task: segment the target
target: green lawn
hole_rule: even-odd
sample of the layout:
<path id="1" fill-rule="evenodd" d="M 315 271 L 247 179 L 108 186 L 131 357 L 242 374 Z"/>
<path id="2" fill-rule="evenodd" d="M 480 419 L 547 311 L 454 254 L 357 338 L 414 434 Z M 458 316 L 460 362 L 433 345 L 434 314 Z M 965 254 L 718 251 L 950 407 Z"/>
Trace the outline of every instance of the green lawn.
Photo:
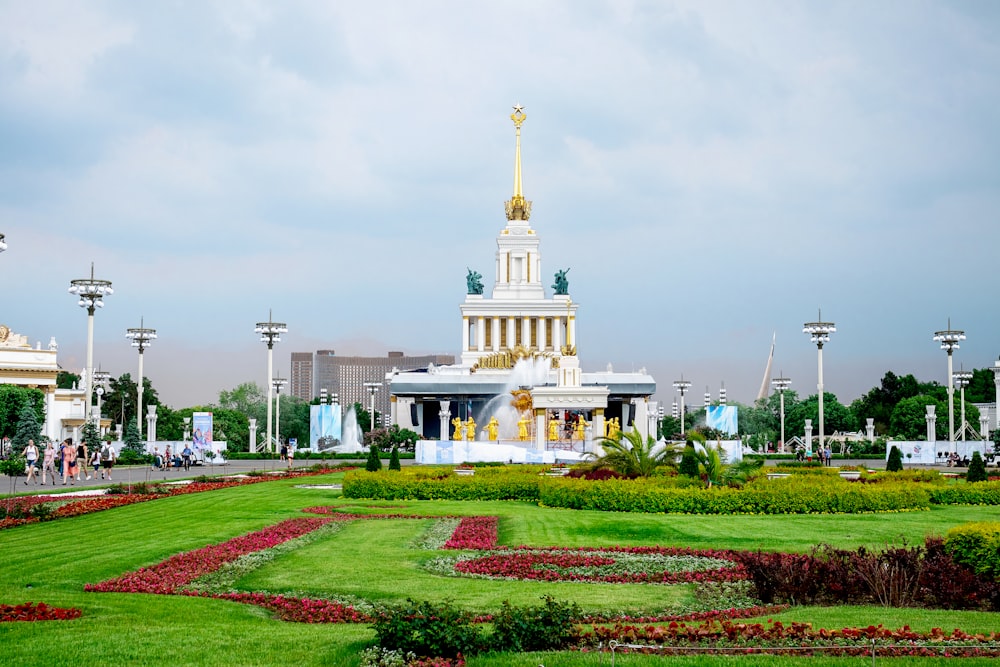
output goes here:
<path id="1" fill-rule="evenodd" d="M 15 604 L 30 601 L 81 608 L 84 617 L 72 622 L 0 623 L 0 649 L 4 664 L 31 665 L 129 664 L 212 665 L 357 665 L 359 652 L 374 636 L 366 626 L 296 624 L 273 621 L 259 608 L 221 601 L 177 596 L 84 593 L 83 586 L 162 560 L 174 554 L 222 541 L 300 514 L 301 507 L 340 503 L 368 511 L 430 515 L 500 515 L 501 541 L 506 544 L 593 546 L 616 544 L 654 544 L 722 548 L 758 548 L 803 551 L 820 542 L 849 547 L 865 544 L 875 547 L 904 539 L 913 544 L 967 520 L 1000 520 L 996 507 L 947 507 L 925 512 L 853 516 L 725 517 L 607 514 L 540 508 L 524 503 L 397 502 L 344 501 L 333 491 L 294 488 L 301 479 L 265 483 L 159 500 L 69 519 L 0 531 L 0 603 Z M 308 592 L 318 595 L 350 595 L 372 600 L 452 598 L 467 608 L 488 609 L 507 599 L 519 604 L 533 603 L 543 594 L 576 601 L 587 609 L 664 608 L 689 598 L 689 587 L 592 585 L 486 581 L 435 576 L 418 566 L 436 553 L 406 547 L 431 522 L 426 520 L 382 520 L 350 524 L 340 531 L 287 554 L 238 581 L 239 587 Z M 838 607 L 829 609 L 797 608 L 780 615 L 783 620 L 803 620 L 827 627 L 879 623 L 925 629 L 936 626 L 980 632 L 1000 628 L 1000 615 L 936 611 Z M 475 658 L 469 667 L 520 665 L 611 665 L 608 655 L 552 654 Z M 691 664 L 768 665 L 774 658 L 691 658 L 671 660 Z M 621 665 L 662 664 L 662 658 L 630 656 L 616 662 Z M 845 659 L 809 659 L 809 665 L 846 664 Z M 337 481 L 338 475 L 314 481 Z M 801 661 L 782 658 L 784 665 Z"/>

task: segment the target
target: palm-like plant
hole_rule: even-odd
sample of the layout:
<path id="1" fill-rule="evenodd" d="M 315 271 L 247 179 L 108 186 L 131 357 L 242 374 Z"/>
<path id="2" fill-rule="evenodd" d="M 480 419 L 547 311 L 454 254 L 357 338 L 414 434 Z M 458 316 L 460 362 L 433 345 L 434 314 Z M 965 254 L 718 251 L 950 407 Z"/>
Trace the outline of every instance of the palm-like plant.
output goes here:
<path id="1" fill-rule="evenodd" d="M 628 432 L 617 431 L 613 437 L 602 437 L 600 444 L 604 451 L 604 455 L 599 457 L 592 453 L 588 455 L 595 459 L 591 465 L 593 469 L 611 469 L 627 477 L 650 477 L 658 467 L 676 465 L 677 449 L 669 445 L 658 450 L 658 443 L 650 434 L 644 438 L 640 432 L 634 428 Z"/>

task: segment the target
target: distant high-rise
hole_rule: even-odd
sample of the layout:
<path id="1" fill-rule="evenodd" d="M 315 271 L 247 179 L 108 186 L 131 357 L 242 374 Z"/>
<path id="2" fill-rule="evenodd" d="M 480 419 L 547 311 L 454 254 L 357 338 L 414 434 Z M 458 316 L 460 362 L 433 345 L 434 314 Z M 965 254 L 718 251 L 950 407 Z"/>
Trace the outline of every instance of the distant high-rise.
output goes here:
<path id="1" fill-rule="evenodd" d="M 291 365 L 289 391 L 290 395 L 308 402 L 312 400 L 313 396 L 313 357 L 312 353 L 304 352 L 293 352 L 291 355 Z"/>
<path id="2" fill-rule="evenodd" d="M 403 352 L 391 351 L 384 357 L 337 356 L 334 350 L 319 350 L 315 353 L 292 352 L 291 393 L 308 401 L 320 395 L 321 389 L 326 389 L 329 395 L 337 394 L 340 405 L 348 406 L 359 403 L 367 409 L 370 404 L 370 397 L 363 385 L 367 382 L 385 383 L 386 374 L 394 369 L 405 371 L 422 369 L 432 365 L 447 365 L 456 363 L 454 355 L 438 355 L 406 356 Z M 383 387 L 375 396 L 375 410 L 388 417 L 390 401 L 388 387 Z M 306 390 L 301 389 L 305 382 Z"/>

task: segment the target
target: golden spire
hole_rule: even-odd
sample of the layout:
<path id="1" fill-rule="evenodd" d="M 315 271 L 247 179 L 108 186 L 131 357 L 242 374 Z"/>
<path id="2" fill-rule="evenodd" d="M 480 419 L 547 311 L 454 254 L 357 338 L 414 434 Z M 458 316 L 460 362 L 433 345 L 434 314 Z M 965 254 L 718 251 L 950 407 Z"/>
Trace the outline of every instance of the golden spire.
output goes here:
<path id="1" fill-rule="evenodd" d="M 514 111 L 509 118 L 515 123 L 516 133 L 515 168 L 514 173 L 514 192 L 511 200 L 505 202 L 506 215 L 508 220 L 529 220 L 530 214 L 531 202 L 526 200 L 523 195 L 522 188 L 521 163 L 520 135 L 521 125 L 526 118 L 523 105 L 517 104 L 513 106 Z"/>

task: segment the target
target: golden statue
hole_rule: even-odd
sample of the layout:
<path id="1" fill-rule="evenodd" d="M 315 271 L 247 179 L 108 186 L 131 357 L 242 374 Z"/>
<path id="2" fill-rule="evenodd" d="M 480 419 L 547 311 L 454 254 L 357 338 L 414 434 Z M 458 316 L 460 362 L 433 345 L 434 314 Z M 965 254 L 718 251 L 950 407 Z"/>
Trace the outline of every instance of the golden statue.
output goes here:
<path id="1" fill-rule="evenodd" d="M 555 419 L 550 419 L 548 427 L 548 441 L 557 441 L 559 438 L 559 422 Z"/>
<path id="2" fill-rule="evenodd" d="M 489 441 L 498 441 L 498 428 L 499 424 L 497 418 L 494 416 L 492 416 L 486 427 Z"/>
<path id="3" fill-rule="evenodd" d="M 620 432 L 620 425 L 619 418 L 615 417 L 608 421 L 608 437 L 613 439 L 617 437 Z"/>
<path id="4" fill-rule="evenodd" d="M 527 418 L 523 417 L 517 422 L 518 430 L 518 437 L 520 441 L 528 441 L 528 426 L 530 422 Z"/>
<path id="5" fill-rule="evenodd" d="M 581 440 L 585 440 L 585 428 L 589 425 L 584 419 L 582 415 L 579 415 L 575 427 L 575 438 Z"/>
<path id="6" fill-rule="evenodd" d="M 476 434 L 476 423 L 471 415 L 466 422 L 466 441 L 474 441 Z"/>
<path id="7" fill-rule="evenodd" d="M 458 441 L 462 440 L 462 428 L 463 422 L 459 417 L 455 417 L 451 422 L 454 428 L 454 431 L 452 437 L 452 441 Z"/>

